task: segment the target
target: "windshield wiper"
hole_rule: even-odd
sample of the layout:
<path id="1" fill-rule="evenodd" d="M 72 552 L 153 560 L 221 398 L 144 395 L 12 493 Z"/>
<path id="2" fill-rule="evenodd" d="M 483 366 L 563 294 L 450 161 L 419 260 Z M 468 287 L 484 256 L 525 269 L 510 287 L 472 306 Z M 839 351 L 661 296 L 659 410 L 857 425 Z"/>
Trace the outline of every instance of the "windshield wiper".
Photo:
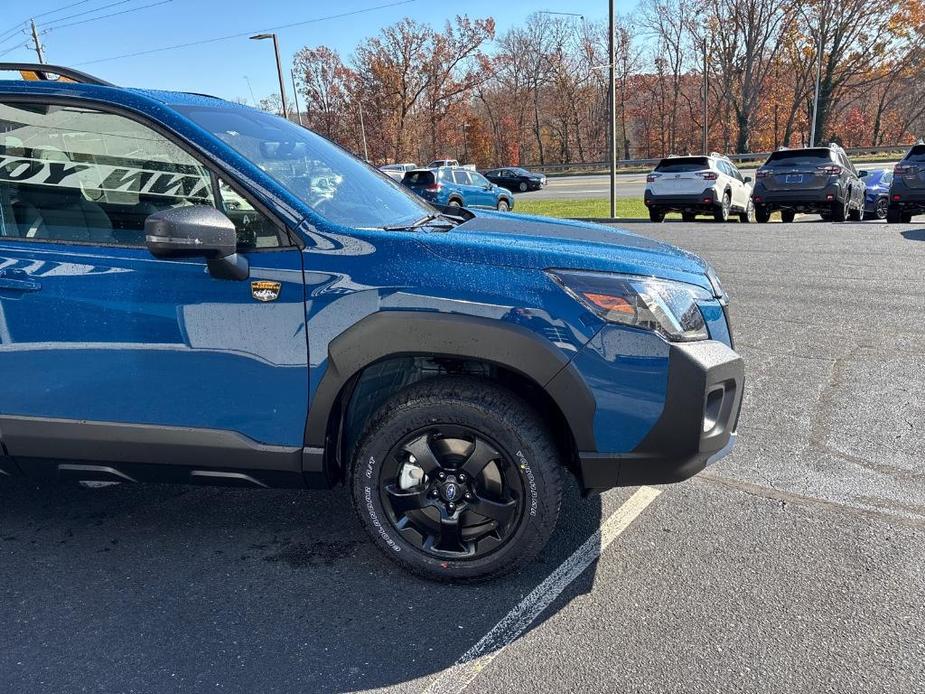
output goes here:
<path id="1" fill-rule="evenodd" d="M 392 225 L 381 227 L 386 231 L 403 231 L 417 229 L 430 224 L 442 218 L 448 220 L 448 223 L 438 225 L 442 228 L 451 228 L 457 225 L 459 222 L 454 221 L 454 218 L 444 214 L 432 214 L 424 217 L 411 224 Z"/>

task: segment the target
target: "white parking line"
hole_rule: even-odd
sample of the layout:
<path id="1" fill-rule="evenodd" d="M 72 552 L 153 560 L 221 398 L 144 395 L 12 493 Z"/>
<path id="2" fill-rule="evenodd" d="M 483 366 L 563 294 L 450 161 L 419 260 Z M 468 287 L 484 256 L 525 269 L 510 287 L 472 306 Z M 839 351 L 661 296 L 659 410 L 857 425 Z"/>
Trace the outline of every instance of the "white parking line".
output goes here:
<path id="1" fill-rule="evenodd" d="M 569 557 L 452 666 L 444 671 L 424 690 L 423 694 L 459 694 L 511 643 L 520 636 L 539 615 L 608 547 L 661 492 L 651 487 L 644 486 L 637 491 L 618 509 Z"/>

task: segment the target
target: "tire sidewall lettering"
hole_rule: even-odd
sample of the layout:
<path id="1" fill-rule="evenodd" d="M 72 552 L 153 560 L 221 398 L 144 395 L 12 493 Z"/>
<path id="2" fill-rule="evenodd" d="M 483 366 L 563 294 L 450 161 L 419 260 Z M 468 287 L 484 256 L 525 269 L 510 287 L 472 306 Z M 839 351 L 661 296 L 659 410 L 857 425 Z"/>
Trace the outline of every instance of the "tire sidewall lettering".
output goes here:
<path id="1" fill-rule="evenodd" d="M 377 533 L 390 549 L 396 552 L 401 552 L 401 546 L 393 539 L 380 519 L 380 515 L 373 500 L 377 498 L 377 493 L 371 484 L 366 484 L 364 487 L 364 502 L 367 515 L 371 524 L 375 529 Z M 365 473 L 366 478 L 371 481 L 376 480 L 375 473 L 377 462 L 374 456 L 370 456 L 366 464 Z"/>
<path id="2" fill-rule="evenodd" d="M 527 481 L 527 485 L 529 496 L 529 515 L 534 518 L 537 514 L 538 497 L 536 480 L 532 469 L 523 451 L 519 450 L 515 453 L 518 460 L 518 465 L 523 473 Z"/>

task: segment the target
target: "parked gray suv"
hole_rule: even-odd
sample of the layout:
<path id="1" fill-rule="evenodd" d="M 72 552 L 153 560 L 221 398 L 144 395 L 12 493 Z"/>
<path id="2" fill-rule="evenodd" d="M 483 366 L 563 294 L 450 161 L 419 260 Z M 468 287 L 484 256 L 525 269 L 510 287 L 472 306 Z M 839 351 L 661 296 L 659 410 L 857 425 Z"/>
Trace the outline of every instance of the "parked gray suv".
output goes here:
<path id="1" fill-rule="evenodd" d="M 760 223 L 767 223 L 773 212 L 779 211 L 783 222 L 792 222 L 797 212 L 820 214 L 823 219 L 837 221 L 861 221 L 864 211 L 865 184 L 861 181 L 855 168 L 842 148 L 834 143 L 824 147 L 797 149 L 781 149 L 773 153 L 757 172 L 753 196 L 756 220 Z"/>

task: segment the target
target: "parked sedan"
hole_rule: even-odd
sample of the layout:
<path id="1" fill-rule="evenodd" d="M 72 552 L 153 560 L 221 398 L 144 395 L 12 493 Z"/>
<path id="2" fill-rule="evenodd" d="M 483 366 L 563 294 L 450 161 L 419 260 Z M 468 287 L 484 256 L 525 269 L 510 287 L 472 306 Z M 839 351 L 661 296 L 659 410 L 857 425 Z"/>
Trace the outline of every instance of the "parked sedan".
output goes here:
<path id="1" fill-rule="evenodd" d="M 461 207 L 491 209 L 506 212 L 514 207 L 513 197 L 510 192 L 493 184 L 479 173 L 460 168 L 443 167 L 438 169 L 420 169 L 407 172 L 401 182 L 418 195 L 434 205 L 449 207 Z"/>
<path id="2" fill-rule="evenodd" d="M 484 172 L 485 177 L 493 183 L 513 192 L 523 192 L 540 190 L 546 186 L 547 180 L 546 175 L 532 173 L 522 168 L 516 167 L 511 167 L 491 170 Z"/>
<path id="3" fill-rule="evenodd" d="M 859 172 L 859 176 L 866 186 L 864 214 L 865 219 L 873 219 L 882 220 L 886 219 L 889 205 L 889 198 L 890 188 L 893 178 L 893 172 L 888 169 L 877 169 Z"/>

